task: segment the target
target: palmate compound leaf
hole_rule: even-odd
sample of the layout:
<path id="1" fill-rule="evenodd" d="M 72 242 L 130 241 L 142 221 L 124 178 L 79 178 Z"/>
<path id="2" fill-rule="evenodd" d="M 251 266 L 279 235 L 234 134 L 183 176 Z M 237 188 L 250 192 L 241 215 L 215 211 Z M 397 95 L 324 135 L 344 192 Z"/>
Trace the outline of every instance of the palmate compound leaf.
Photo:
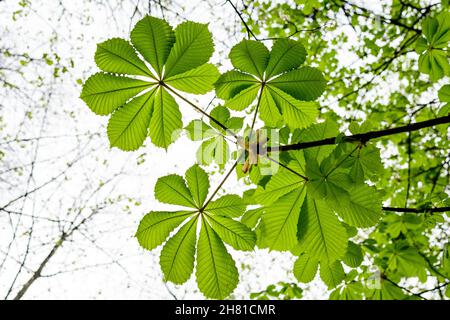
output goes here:
<path id="1" fill-rule="evenodd" d="M 219 76 L 218 68 L 207 63 L 213 52 L 213 43 L 207 25 L 191 22 L 181 23 L 174 32 L 170 25 L 163 20 L 147 16 L 138 22 L 131 33 L 131 44 L 124 39 L 114 38 L 98 44 L 95 59 L 98 67 L 107 73 L 99 73 L 92 76 L 85 82 L 80 96 L 92 111 L 100 115 L 107 115 L 120 108 L 111 118 L 108 128 L 108 135 L 111 145 L 127 151 L 137 150 L 142 144 L 148 134 L 154 145 L 167 149 L 169 145 L 177 139 L 179 131 L 182 127 L 181 115 L 178 105 L 167 89 L 167 86 L 190 93 L 203 94 L 213 89 L 213 84 Z M 139 95 L 152 87 L 158 87 L 153 97 L 146 102 Z M 136 50 L 148 61 L 156 75 L 152 72 L 138 55 Z M 120 76 L 116 74 L 127 74 L 131 77 Z"/>
<path id="2" fill-rule="evenodd" d="M 160 257 L 160 263 L 165 280 L 180 284 L 186 282 L 190 277 L 193 271 L 195 259 L 197 256 L 196 271 L 197 282 L 201 292 L 208 298 L 222 299 L 229 295 L 235 288 L 238 282 L 238 273 L 234 261 L 225 246 L 224 242 L 236 249 L 248 251 L 254 248 L 256 240 L 255 233 L 249 228 L 231 217 L 239 217 L 245 210 L 246 206 L 241 198 L 236 195 L 226 195 L 205 205 L 205 201 L 209 187 L 209 180 L 207 174 L 197 164 L 187 170 L 184 178 L 177 175 L 170 175 L 159 178 L 155 187 L 155 197 L 162 202 L 194 208 L 189 211 L 167 212 L 151 212 L 142 219 L 136 235 L 141 246 L 150 250 L 155 248 L 166 240 L 171 232 L 178 228 L 164 245 Z M 200 236 L 197 243 L 197 228 L 201 220 Z"/>
<path id="3" fill-rule="evenodd" d="M 429 74 L 432 82 L 436 81 L 440 79 L 446 75 L 450 74 L 450 64 L 449 64 L 446 52 L 439 49 L 435 49 L 433 50 L 428 50 L 419 57 L 419 71 L 426 74 Z"/>
<path id="4" fill-rule="evenodd" d="M 424 259 L 420 254 L 416 248 L 410 247 L 404 248 L 397 248 L 389 251 L 388 269 L 393 272 L 402 276 L 407 277 L 412 277 L 417 276 L 421 279 L 426 279 L 426 263 Z"/>
<path id="5" fill-rule="evenodd" d="M 355 183 L 360 184 L 364 183 L 368 179 L 370 179 L 375 176 L 382 174 L 384 168 L 380 156 L 380 150 L 372 145 L 367 145 L 358 149 L 356 153 L 351 156 L 349 160 L 351 168 L 350 169 L 350 174 L 352 179 Z"/>
<path id="6" fill-rule="evenodd" d="M 363 184 L 361 185 L 348 187 L 344 185 L 349 183 L 350 179 L 348 174 L 336 170 L 333 174 L 327 175 L 316 176 L 308 183 L 308 194 L 315 199 L 327 201 L 343 220 L 350 225 L 358 227 L 369 227 L 374 225 L 378 222 L 382 212 L 381 207 L 382 203 L 381 198 L 375 188 Z"/>
<path id="7" fill-rule="evenodd" d="M 361 143 L 356 144 L 354 143 L 340 143 L 334 148 L 333 153 L 326 162 L 326 165 L 331 166 L 338 162 L 340 167 L 349 168 L 349 172 L 352 180 L 355 184 L 363 184 L 365 181 L 377 179 L 377 177 L 383 174 L 384 167 L 381 161 L 380 150 L 374 145 L 367 142 L 363 144 Z M 370 123 L 364 123 L 360 126 L 353 122 L 350 124 L 349 129 L 353 134 L 358 134 L 370 131 Z"/>
<path id="8" fill-rule="evenodd" d="M 222 135 L 221 131 L 208 125 L 201 120 L 192 120 L 185 129 L 188 133 L 189 138 L 194 141 L 200 141 L 204 140 L 198 149 L 196 154 L 197 162 L 204 165 L 208 165 L 214 162 L 221 168 L 224 168 L 230 156 L 230 152 L 228 144 L 226 140 Z"/>
<path id="9" fill-rule="evenodd" d="M 309 102 L 320 96 L 324 90 L 326 82 L 320 71 L 314 68 L 304 67 L 297 69 L 305 61 L 306 51 L 300 42 L 288 39 L 280 39 L 275 41 L 271 52 L 260 42 L 249 40 L 244 40 L 231 49 L 230 56 L 231 62 L 236 69 L 223 74 L 215 84 L 217 96 L 225 101 L 225 106 L 231 109 L 240 111 L 257 101 L 260 118 L 269 126 L 275 126 L 282 121 L 292 128 L 304 128 L 313 123 L 318 113 L 316 104 Z"/>
<path id="10" fill-rule="evenodd" d="M 242 128 L 244 119 L 243 117 L 231 117 L 230 111 L 225 107 L 220 105 L 211 110 L 210 115 L 226 126 L 227 128 L 236 132 Z M 210 120 L 210 125 L 217 130 L 223 134 L 229 134 L 215 122 Z"/>
<path id="11" fill-rule="evenodd" d="M 296 249 L 305 256 L 298 262 L 296 274 L 300 272 L 306 262 L 306 255 L 314 261 L 320 261 L 323 265 L 323 272 L 324 281 L 331 287 L 336 285 L 342 281 L 344 274 L 341 264 L 334 266 L 336 261 L 342 260 L 350 266 L 356 267 L 361 263 L 363 256 L 360 248 L 351 242 L 349 244 L 347 231 L 336 215 L 337 212 L 347 223 L 359 226 L 370 226 L 377 222 L 381 212 L 381 200 L 375 189 L 363 184 L 354 185 L 348 173 L 350 167 L 356 160 L 357 152 L 351 160 L 350 156 L 356 147 L 347 148 L 330 148 L 326 149 L 316 148 L 310 152 L 305 152 L 307 168 L 306 175 L 311 179 L 306 183 L 309 195 L 303 204 L 298 221 L 298 231 L 299 245 L 291 249 L 293 253 Z M 296 190 L 302 180 L 291 172 L 282 170 L 271 178 L 264 188 L 258 187 L 252 198 L 262 204 L 273 203 L 275 207 L 280 204 L 281 196 L 292 190 Z M 308 139 L 325 138 L 329 135 L 334 137 L 338 127 L 326 122 L 307 129 L 300 133 Z M 262 222 L 268 216 L 267 207 L 249 211 L 249 219 L 244 219 L 253 228 L 261 217 Z M 297 167 L 293 170 L 305 175 L 305 161 L 303 157 L 303 151 L 296 151 L 290 154 L 291 158 L 299 160 L 297 164 L 289 163 L 288 167 L 292 168 Z M 257 226 L 258 238 L 264 238 L 263 230 L 264 224 Z M 316 163 L 315 158 L 323 159 L 321 167 Z M 362 157 L 369 168 L 369 161 Z M 339 167 L 345 163 L 344 169 Z M 258 239 L 258 245 L 263 241 Z"/>
<path id="12" fill-rule="evenodd" d="M 331 204 L 336 205 L 341 199 L 345 199 L 349 197 L 348 193 L 346 190 L 351 187 L 352 183 L 351 179 L 348 173 L 338 166 L 338 164 L 330 169 L 318 165 L 316 161 L 312 161 L 307 162 L 306 173 L 309 179 L 308 184 L 308 193 L 312 198 L 320 200 L 325 200 Z"/>
<path id="13" fill-rule="evenodd" d="M 390 235 L 390 236 L 394 238 L 398 237 L 402 233 L 407 233 L 411 230 L 419 229 L 423 223 L 423 218 L 415 214 L 410 214 L 406 213 L 402 215 L 387 215 L 383 220 L 389 223 L 388 224 L 386 229 L 386 233 Z"/>

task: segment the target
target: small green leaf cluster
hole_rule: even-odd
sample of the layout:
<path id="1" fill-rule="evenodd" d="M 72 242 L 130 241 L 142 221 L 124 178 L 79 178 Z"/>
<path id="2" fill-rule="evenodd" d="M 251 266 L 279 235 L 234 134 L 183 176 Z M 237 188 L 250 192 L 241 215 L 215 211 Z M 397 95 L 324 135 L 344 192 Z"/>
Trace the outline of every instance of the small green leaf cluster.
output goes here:
<path id="1" fill-rule="evenodd" d="M 214 50 L 211 34 L 205 24 L 190 22 L 181 23 L 175 30 L 164 20 L 148 16 L 137 23 L 131 33 L 131 42 L 117 37 L 98 44 L 95 59 L 98 67 L 103 71 L 92 76 L 85 82 L 80 96 L 94 113 L 101 115 L 111 115 L 108 125 L 108 136 L 111 145 L 127 151 L 136 150 L 143 144 L 148 135 L 152 142 L 155 146 L 166 148 L 177 138 L 182 128 L 182 121 L 179 107 L 173 96 L 174 89 L 193 94 L 203 94 L 213 89 L 213 84 L 220 75 L 216 67 L 208 62 Z"/>
<path id="2" fill-rule="evenodd" d="M 244 118 L 242 117 L 231 117 L 229 109 L 219 105 L 212 110 L 210 114 L 212 117 L 224 125 L 229 130 L 225 130 L 212 121 L 208 124 L 201 120 L 192 120 L 185 128 L 188 134 L 189 139 L 193 141 L 203 141 L 196 152 L 197 163 L 204 165 L 209 165 L 215 162 L 222 170 L 230 158 L 230 148 L 227 141 L 227 136 L 230 137 L 230 132 L 239 132 L 243 126 Z"/>

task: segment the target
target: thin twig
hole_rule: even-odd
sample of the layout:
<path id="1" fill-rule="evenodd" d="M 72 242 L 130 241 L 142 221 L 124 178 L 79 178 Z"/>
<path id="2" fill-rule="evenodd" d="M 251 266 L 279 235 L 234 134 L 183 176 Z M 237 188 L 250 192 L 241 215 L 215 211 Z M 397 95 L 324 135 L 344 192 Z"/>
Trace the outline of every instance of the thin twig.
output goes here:
<path id="1" fill-rule="evenodd" d="M 248 25 L 244 19 L 242 15 L 242 14 L 232 2 L 231 0 L 228 0 L 225 2 L 230 3 L 230 4 L 233 8 L 236 13 L 239 17 L 241 21 L 246 29 L 247 30 L 248 38 L 252 37 L 256 40 L 258 41 L 258 39 L 251 29 L 250 29 Z"/>
<path id="2" fill-rule="evenodd" d="M 187 103 L 194 108 L 194 109 L 202 114 L 208 118 L 219 126 L 224 130 L 235 138 L 238 139 L 238 138 L 237 134 L 236 134 L 219 121 L 206 112 L 195 104 L 180 94 L 169 86 L 165 85 L 167 84 L 162 84 L 162 86 Z"/>
<path id="3" fill-rule="evenodd" d="M 198 211 L 203 212 L 208 205 L 212 200 L 217 193 L 229 177 L 234 170 L 241 159 L 244 153 L 242 153 L 238 158 L 231 168 L 225 176 L 224 178 L 208 199 L 200 209 L 200 210 Z"/>
<path id="4" fill-rule="evenodd" d="M 450 282 L 446 282 L 431 289 L 424 290 L 418 293 L 419 294 L 421 295 L 425 293 L 434 291 L 445 287 L 449 285 L 450 283 Z"/>
<path id="5" fill-rule="evenodd" d="M 407 288 L 401 286 L 395 282 L 386 277 L 383 278 L 395 286 L 402 290 L 403 290 L 412 295 L 420 298 L 424 300 L 429 300 L 425 298 L 419 293 L 415 293 Z"/>

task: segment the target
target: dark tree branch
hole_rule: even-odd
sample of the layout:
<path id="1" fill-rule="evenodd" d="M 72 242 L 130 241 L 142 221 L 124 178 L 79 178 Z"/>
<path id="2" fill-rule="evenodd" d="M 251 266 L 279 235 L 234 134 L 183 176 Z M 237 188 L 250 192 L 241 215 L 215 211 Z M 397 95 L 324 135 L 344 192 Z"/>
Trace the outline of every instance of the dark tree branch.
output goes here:
<path id="1" fill-rule="evenodd" d="M 419 36 L 419 34 L 415 34 L 407 39 L 405 34 L 404 44 L 400 46 L 400 48 L 395 51 L 394 55 L 385 61 L 377 67 L 371 70 L 367 70 L 367 72 L 362 72 L 365 73 L 370 72 L 374 74 L 371 79 L 367 81 L 361 85 L 357 88 L 345 94 L 336 101 L 341 101 L 346 98 L 351 96 L 354 94 L 358 93 L 363 89 L 367 87 L 373 83 L 376 79 L 379 76 L 390 67 L 390 66 L 396 59 L 410 51 L 406 50 L 410 44 L 414 42 Z"/>
<path id="2" fill-rule="evenodd" d="M 433 212 L 431 213 L 440 212 L 446 212 L 450 211 L 450 207 L 429 208 L 411 208 L 391 207 L 383 207 L 382 209 L 385 211 L 397 212 L 410 213 Z"/>
<path id="3" fill-rule="evenodd" d="M 258 38 L 251 29 L 243 17 L 242 12 L 240 12 L 237 8 L 232 2 L 231 0 L 227 0 L 226 3 L 230 3 L 230 4 L 233 8 L 235 12 L 238 16 L 245 28 L 249 39 L 252 38 L 257 41 L 271 41 L 281 39 L 289 39 L 302 32 L 312 32 L 317 31 L 323 28 L 323 26 L 313 27 L 315 28 L 303 29 L 299 29 L 292 21 L 288 20 L 286 20 L 286 22 L 294 27 L 294 31 L 285 37 L 276 37 Z"/>
<path id="4" fill-rule="evenodd" d="M 411 186 L 411 172 L 412 152 L 412 145 L 411 130 L 408 134 L 407 142 L 408 148 L 407 146 L 408 160 L 407 179 L 407 183 L 405 201 L 405 207 L 409 206 L 408 205 L 409 198 Z M 411 120 L 410 118 L 409 124 L 411 124 Z"/>
<path id="5" fill-rule="evenodd" d="M 370 140 L 395 134 L 416 131 L 425 128 L 432 127 L 437 125 L 450 123 L 450 113 L 449 115 L 433 119 L 406 125 L 400 127 L 376 131 L 370 131 L 370 132 L 341 137 L 338 141 L 347 142 L 359 142 L 364 143 Z M 268 147 L 268 152 L 296 150 L 300 150 L 315 147 L 326 145 L 332 145 L 337 143 L 338 136 L 315 141 L 295 143 L 295 144 L 271 147 Z"/>
<path id="6" fill-rule="evenodd" d="M 32 275 L 27 282 L 23 285 L 14 298 L 14 300 L 20 300 L 27 291 L 32 284 L 40 277 L 43 270 L 52 257 L 53 257 L 60 247 L 62 243 L 66 240 L 67 236 L 67 234 L 63 233 L 61 237 L 55 244 L 49 253 L 41 263 L 38 268 Z"/>
<path id="7" fill-rule="evenodd" d="M 93 209 L 91 213 L 72 228 L 70 230 L 62 232 L 59 238 L 55 243 L 49 253 L 39 265 L 39 266 L 24 285 L 21 288 L 17 293 L 14 298 L 14 300 L 20 300 L 23 296 L 28 290 L 35 281 L 41 277 L 43 269 L 45 268 L 48 263 L 60 248 L 67 239 L 71 236 L 86 222 L 90 219 L 97 213 L 103 209 L 103 207 L 100 207 Z"/>
<path id="8" fill-rule="evenodd" d="M 341 0 L 343 6 L 347 5 L 354 8 L 355 10 L 353 10 L 353 14 L 359 15 L 366 18 L 370 18 L 371 15 L 374 19 L 379 19 L 380 21 L 400 27 L 416 33 L 418 34 L 422 33 L 420 29 L 414 28 L 414 25 L 410 26 L 404 23 L 398 18 L 390 18 L 392 19 L 387 18 L 382 15 L 377 14 L 366 8 L 350 2 L 343 0 Z M 357 12 L 357 11 L 358 10 L 362 12 L 363 14 Z"/>

